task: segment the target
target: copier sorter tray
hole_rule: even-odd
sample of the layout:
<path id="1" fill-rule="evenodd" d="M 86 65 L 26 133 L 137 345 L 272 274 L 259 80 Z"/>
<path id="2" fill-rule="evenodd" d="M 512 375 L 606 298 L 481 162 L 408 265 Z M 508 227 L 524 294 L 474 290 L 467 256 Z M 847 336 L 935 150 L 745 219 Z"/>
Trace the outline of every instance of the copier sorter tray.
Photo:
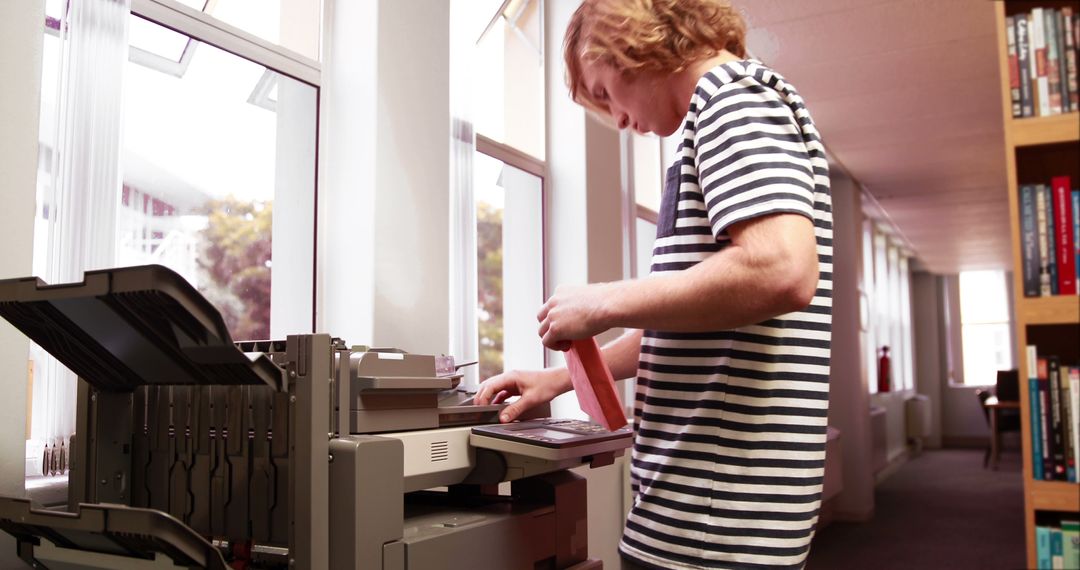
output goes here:
<path id="1" fill-rule="evenodd" d="M 100 390 L 129 391 L 140 385 L 264 384 L 279 390 L 283 388 L 284 372 L 263 353 L 250 358 L 234 345 L 218 310 L 180 275 L 159 264 L 85 272 L 84 282 L 50 285 L 35 277 L 0 280 L 0 315 L 82 378 Z"/>

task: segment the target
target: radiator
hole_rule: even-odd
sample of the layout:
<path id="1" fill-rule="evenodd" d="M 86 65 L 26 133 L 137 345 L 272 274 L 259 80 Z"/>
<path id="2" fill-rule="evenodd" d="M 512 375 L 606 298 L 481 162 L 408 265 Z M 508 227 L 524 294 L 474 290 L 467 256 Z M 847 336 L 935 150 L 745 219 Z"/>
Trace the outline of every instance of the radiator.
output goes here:
<path id="1" fill-rule="evenodd" d="M 906 431 L 908 439 L 920 439 L 929 437 L 931 434 L 931 403 L 928 396 L 917 394 L 905 401 L 906 423 Z"/>

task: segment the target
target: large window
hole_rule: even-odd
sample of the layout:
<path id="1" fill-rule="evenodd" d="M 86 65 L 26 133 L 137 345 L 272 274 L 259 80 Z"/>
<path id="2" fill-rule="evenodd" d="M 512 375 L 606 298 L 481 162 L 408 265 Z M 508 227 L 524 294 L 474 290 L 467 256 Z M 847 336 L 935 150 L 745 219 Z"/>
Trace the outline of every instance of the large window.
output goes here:
<path id="1" fill-rule="evenodd" d="M 545 126 L 542 0 L 454 0 L 451 4 L 451 106 L 454 118 L 454 152 L 452 186 L 454 272 L 453 349 L 459 358 L 479 361 L 479 367 L 466 370 L 466 387 L 509 369 L 536 369 L 545 365 L 544 350 L 537 333 L 536 314 L 545 299 L 544 222 Z"/>
<path id="2" fill-rule="evenodd" d="M 860 307 L 860 311 L 865 311 L 866 339 L 865 353 L 870 393 L 878 393 L 879 381 L 879 366 L 884 347 L 888 347 L 890 366 L 890 391 L 900 391 L 914 389 L 913 362 L 913 334 L 911 318 L 909 257 L 894 237 L 884 231 L 872 220 L 864 223 L 863 250 L 863 279 L 864 297 L 861 302 L 866 307 Z"/>
<path id="3" fill-rule="evenodd" d="M 454 33 L 467 34 L 466 40 L 474 46 L 471 55 L 473 63 L 470 81 L 472 104 L 471 112 L 476 132 L 542 160 L 545 155 L 545 101 L 543 24 L 542 17 L 543 9 L 542 0 L 457 0 L 452 6 L 463 13 L 456 16 L 468 25 Z"/>
<path id="4" fill-rule="evenodd" d="M 82 271 L 109 266 L 162 264 L 184 276 L 220 310 L 234 339 L 264 339 L 313 330 L 318 64 L 241 32 L 230 31 L 217 20 L 169 0 L 134 0 L 128 22 L 128 59 L 121 72 L 105 75 L 123 83 L 119 113 L 87 115 L 65 107 L 82 96 L 64 81 L 63 3 L 49 0 L 46 12 L 33 273 L 52 281 L 79 279 Z M 107 183 L 93 190 L 91 205 L 112 212 L 105 223 L 84 224 L 71 193 L 86 191 L 81 184 L 63 183 L 56 166 L 80 153 L 65 145 L 64 130 L 101 128 L 89 120 L 116 122 L 121 143 L 117 160 L 121 179 L 114 191 Z M 33 382 L 32 444 L 66 439 L 74 414 L 73 375 L 55 365 L 39 347 L 31 348 Z M 65 243 L 98 250 L 81 260 L 64 255 Z M 209 0 L 201 8 L 236 9 L 241 2 Z"/>
<path id="5" fill-rule="evenodd" d="M 1003 271 L 966 271 L 959 274 L 960 292 L 960 309 L 962 326 L 963 370 L 962 383 L 966 385 L 993 385 L 996 381 L 996 372 L 1013 368 L 1012 348 L 1006 275 Z"/>
<path id="6" fill-rule="evenodd" d="M 477 152 L 474 171 L 477 230 L 479 373 L 482 379 L 503 372 L 508 363 L 517 368 L 536 369 L 544 366 L 543 347 L 537 336 L 536 312 L 544 301 L 543 278 L 543 257 L 542 178 L 493 157 Z"/>

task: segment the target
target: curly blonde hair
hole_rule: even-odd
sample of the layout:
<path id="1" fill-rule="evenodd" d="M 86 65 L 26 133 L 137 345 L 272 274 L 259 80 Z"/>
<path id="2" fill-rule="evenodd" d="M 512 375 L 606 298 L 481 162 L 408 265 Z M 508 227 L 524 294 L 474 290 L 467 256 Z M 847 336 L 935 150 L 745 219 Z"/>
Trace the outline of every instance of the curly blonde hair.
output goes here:
<path id="1" fill-rule="evenodd" d="M 610 65 L 621 73 L 635 75 L 645 72 L 677 73 L 693 63 L 713 56 L 725 49 L 740 58 L 746 57 L 745 24 L 740 14 L 725 0 L 584 0 L 569 22 L 564 42 L 564 55 L 567 72 L 566 79 L 572 99 L 590 108 L 605 113 L 609 112 L 606 105 L 598 101 L 583 86 L 582 67 L 583 61 L 597 61 Z"/>

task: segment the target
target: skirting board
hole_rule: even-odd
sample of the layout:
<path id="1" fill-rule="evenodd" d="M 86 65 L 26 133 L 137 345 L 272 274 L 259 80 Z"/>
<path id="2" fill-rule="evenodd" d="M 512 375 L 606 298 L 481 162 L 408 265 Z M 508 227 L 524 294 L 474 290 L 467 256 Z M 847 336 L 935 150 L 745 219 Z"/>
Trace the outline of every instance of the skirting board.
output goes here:
<path id="1" fill-rule="evenodd" d="M 885 467 L 875 474 L 875 484 L 879 484 L 897 471 L 902 465 L 908 461 L 910 457 L 910 451 L 906 447 L 902 452 L 898 453 Z"/>

